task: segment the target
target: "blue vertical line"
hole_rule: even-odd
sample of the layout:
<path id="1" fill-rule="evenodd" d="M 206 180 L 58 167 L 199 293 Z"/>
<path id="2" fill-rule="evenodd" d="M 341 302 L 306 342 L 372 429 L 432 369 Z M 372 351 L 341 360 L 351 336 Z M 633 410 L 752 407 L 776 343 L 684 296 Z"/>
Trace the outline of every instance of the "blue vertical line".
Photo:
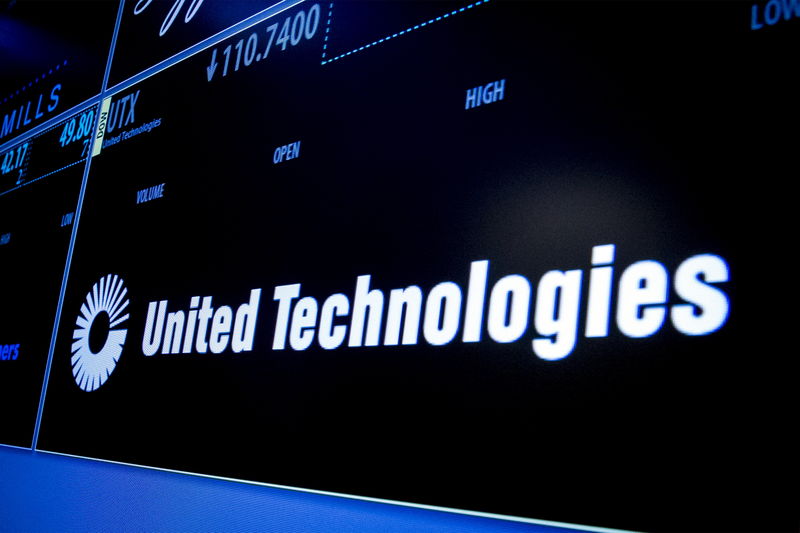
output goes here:
<path id="1" fill-rule="evenodd" d="M 86 185 L 91 160 L 92 146 L 90 146 L 85 166 L 74 218 L 61 286 L 53 326 L 42 388 L 32 444 L 32 449 L 35 451 L 38 441 L 43 411 L 52 363 L 60 318 L 61 316 L 67 281 L 68 279 L 77 231 Z M 99 119 L 99 106 L 98 109 L 94 130 L 96 132 L 97 124 L 97 119 Z M 94 145 L 94 138 L 91 144 Z"/>
<path id="2" fill-rule="evenodd" d="M 101 89 L 101 101 L 104 92 L 106 91 L 115 49 L 124 8 L 125 0 L 120 0 L 118 11 L 113 34 L 107 62 Z"/>
<path id="3" fill-rule="evenodd" d="M 322 55 L 322 64 L 325 65 L 325 60 L 329 37 L 329 33 L 332 19 L 332 13 L 334 5 L 334 2 L 330 2 L 329 6 L 329 10 L 326 24 Z"/>
<path id="4" fill-rule="evenodd" d="M 35 452 L 37 447 L 46 395 L 55 347 L 63 305 L 80 218 L 92 158 L 93 146 L 96 141 L 96 133 L 100 118 L 100 109 L 106 88 L 124 6 L 124 0 L 120 0 L 118 11 L 101 89 L 97 104 L 97 109 L 94 126 L 92 130 L 92 139 L 86 161 L 73 222 L 67 254 L 51 337 L 44 377 L 31 448 Z"/>

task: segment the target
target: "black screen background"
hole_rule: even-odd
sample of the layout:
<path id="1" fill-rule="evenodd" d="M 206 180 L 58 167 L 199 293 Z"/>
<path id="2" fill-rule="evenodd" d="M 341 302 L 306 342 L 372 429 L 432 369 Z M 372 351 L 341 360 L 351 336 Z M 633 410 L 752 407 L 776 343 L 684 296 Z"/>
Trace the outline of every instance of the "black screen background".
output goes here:
<path id="1" fill-rule="evenodd" d="M 788 226 L 788 201 L 781 193 L 792 143 L 779 132 L 793 122 L 790 108 L 771 103 L 794 94 L 787 63 L 789 32 L 749 33 L 743 4 L 493 4 L 327 65 L 319 66 L 320 37 L 228 76 L 205 82 L 209 50 L 138 84 L 140 121 L 162 118 L 162 126 L 104 150 L 92 163 L 44 412 L 39 449 L 277 484 L 577 523 L 648 530 L 786 529 L 788 495 L 778 490 L 787 468 L 789 354 L 778 337 L 785 259 L 775 244 Z M 720 331 L 697 339 L 678 334 L 668 321 L 654 337 L 631 340 L 613 331 L 607 339 L 579 339 L 573 354 L 558 362 L 542 361 L 530 349 L 533 328 L 513 344 L 453 342 L 444 347 L 414 346 L 271 351 L 275 285 L 303 283 L 301 296 L 352 295 L 357 275 L 372 274 L 372 288 L 392 289 L 418 283 L 425 293 L 442 280 L 466 286 L 470 260 L 490 259 L 489 287 L 503 275 L 519 273 L 535 283 L 546 270 L 584 268 L 583 306 L 592 245 L 616 243 L 616 273 L 639 259 L 657 259 L 673 272 L 683 259 L 698 253 L 717 253 L 730 264 L 730 317 Z M 255 349 L 251 353 L 142 357 L 139 347 L 148 302 L 168 298 L 172 310 L 187 309 L 190 297 L 213 295 L 215 305 L 239 306 L 259 286 L 262 290 Z M 89 395 L 74 386 L 69 361 L 72 327 L 81 302 L 93 283 L 108 272 L 122 276 L 131 296 L 128 342 L 109 383 Z M 505 100 L 465 112 L 464 90 L 503 77 L 507 83 Z M 274 147 L 301 139 L 301 158 L 273 166 Z M 165 198 L 136 206 L 135 191 L 165 182 Z"/>
<path id="2" fill-rule="evenodd" d="M 84 165 L 80 164 L 62 171 L 56 179 L 31 184 L 16 191 L 0 196 L 0 234 L 10 234 L 8 243 L 0 246 L 0 263 L 4 279 L 0 309 L 0 345 L 19 345 L 17 359 L 0 361 L 0 402 L 4 407 L 0 416 L 0 442 L 21 447 L 31 447 L 41 394 L 51 337 L 72 226 L 62 226 L 62 216 L 75 211 Z M 48 150 L 46 146 L 35 146 L 40 151 Z"/>
<path id="3" fill-rule="evenodd" d="M 14 129 L 3 136 L 3 143 L 86 100 L 99 94 L 113 34 L 117 7 L 115 2 L 84 0 L 66 2 L 57 0 L 2 0 L 0 7 L 0 116 L 8 116 L 13 125 L 18 123 L 9 117 L 23 116 Z M 51 93 L 57 85 L 55 99 L 51 99 Z M 48 106 L 53 106 L 52 113 L 47 110 Z M 37 112 L 42 114 L 37 120 Z"/>

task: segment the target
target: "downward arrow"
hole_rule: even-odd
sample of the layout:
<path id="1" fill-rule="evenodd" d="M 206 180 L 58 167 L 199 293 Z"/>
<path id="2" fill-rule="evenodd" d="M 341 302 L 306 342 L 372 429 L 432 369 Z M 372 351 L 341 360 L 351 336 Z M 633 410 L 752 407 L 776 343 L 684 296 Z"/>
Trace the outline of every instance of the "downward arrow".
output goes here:
<path id="1" fill-rule="evenodd" d="M 216 60 L 217 51 L 215 47 L 212 53 L 211 64 L 206 68 L 207 72 L 207 79 L 209 83 L 212 80 L 218 64 Z"/>

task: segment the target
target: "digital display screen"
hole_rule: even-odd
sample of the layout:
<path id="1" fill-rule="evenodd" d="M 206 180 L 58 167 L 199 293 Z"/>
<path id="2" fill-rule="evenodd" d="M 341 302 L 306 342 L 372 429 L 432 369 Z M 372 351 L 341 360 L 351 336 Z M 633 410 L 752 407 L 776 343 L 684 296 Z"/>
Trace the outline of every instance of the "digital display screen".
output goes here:
<path id="1" fill-rule="evenodd" d="M 124 3 L 108 85 L 94 105 L 49 132 L 54 168 L 88 157 L 78 228 L 59 232 L 58 222 L 78 198 L 83 164 L 29 187 L 4 181 L 0 233 L 48 223 L 48 253 L 3 271 L 13 299 L 24 300 L 31 284 L 53 301 L 34 322 L 4 308 L 2 343 L 16 343 L 32 327 L 46 355 L 57 301 L 59 311 L 42 406 L 39 402 L 45 358 L 14 390 L 34 390 L 25 423 L 8 433 L 9 443 L 23 445 L 39 408 L 36 450 L 238 480 L 436 507 L 626 530 L 791 530 L 793 498 L 776 483 L 788 469 L 792 362 L 781 332 L 782 288 L 776 235 L 788 228 L 789 196 L 773 186 L 794 173 L 795 75 L 790 67 L 796 35 L 794 4 L 725 2 L 289 2 L 285 3 L 151 2 Z M 7 152 L 9 176 L 21 176 L 20 145 Z M 168 66 L 138 78 L 134 75 L 170 57 Z M 58 299 L 68 243 L 68 277 Z M 207 38 L 206 44 L 180 57 L 174 55 Z M 218 34 L 245 18 L 240 31 Z M 26 254 L 3 244 L 0 254 Z"/>

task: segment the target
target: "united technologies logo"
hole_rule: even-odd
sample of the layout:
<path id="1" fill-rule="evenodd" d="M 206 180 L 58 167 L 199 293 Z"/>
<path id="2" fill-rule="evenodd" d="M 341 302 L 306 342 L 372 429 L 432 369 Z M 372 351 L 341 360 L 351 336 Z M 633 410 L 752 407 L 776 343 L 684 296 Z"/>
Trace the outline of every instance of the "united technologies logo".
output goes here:
<path id="1" fill-rule="evenodd" d="M 73 376 L 78 386 L 86 392 L 94 391 L 105 383 L 113 371 L 120 357 L 127 334 L 127 329 L 114 329 L 129 319 L 129 314 L 123 314 L 129 303 L 123 280 L 116 275 L 109 274 L 94 284 L 81 307 L 73 335 L 72 354 L 71 360 Z"/>
<path id="2" fill-rule="evenodd" d="M 359 275 L 351 289 L 320 295 L 310 294 L 301 282 L 274 286 L 273 301 L 277 302 L 271 350 L 354 349 L 363 347 L 417 345 L 444 346 L 455 342 L 478 343 L 488 339 L 505 345 L 523 340 L 538 358 L 553 362 L 572 355 L 581 338 L 600 339 L 618 334 L 635 340 L 655 335 L 669 323 L 676 332 L 692 337 L 712 334 L 726 323 L 730 307 L 724 284 L 731 278 L 728 264 L 722 257 L 705 252 L 686 258 L 672 272 L 658 260 L 644 259 L 625 265 L 615 265 L 616 244 L 603 244 L 592 247 L 589 267 L 547 271 L 536 281 L 522 274 L 491 273 L 489 259 L 472 261 L 466 280 L 442 281 L 425 291 L 425 285 L 412 283 L 389 290 L 374 285 L 372 273 Z M 149 301 L 140 347 L 144 357 L 226 356 L 254 351 L 262 288 L 252 288 L 247 300 L 233 307 L 227 297 L 190 296 L 187 307 L 165 298 Z M 128 330 L 117 328 L 130 317 L 125 311 L 129 303 L 124 281 L 110 273 L 95 283 L 82 304 L 73 335 L 72 354 L 73 377 L 83 391 L 92 392 L 106 383 L 120 358 Z"/>

